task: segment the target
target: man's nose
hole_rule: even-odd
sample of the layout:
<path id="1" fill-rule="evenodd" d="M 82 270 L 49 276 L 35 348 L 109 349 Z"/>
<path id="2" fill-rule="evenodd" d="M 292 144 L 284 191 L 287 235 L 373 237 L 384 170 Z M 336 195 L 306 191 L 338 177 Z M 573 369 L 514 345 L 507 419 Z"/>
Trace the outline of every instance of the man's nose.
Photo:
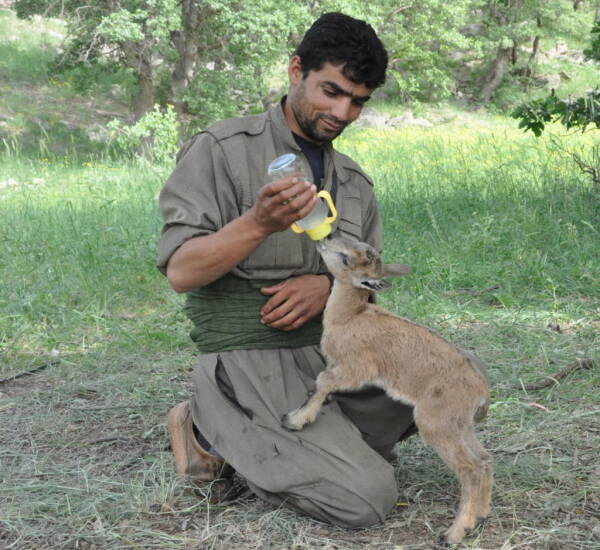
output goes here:
<path id="1" fill-rule="evenodd" d="M 336 102 L 332 109 L 331 113 L 337 120 L 341 121 L 346 122 L 350 119 L 351 113 L 351 106 L 352 108 L 351 98 L 341 97 Z"/>

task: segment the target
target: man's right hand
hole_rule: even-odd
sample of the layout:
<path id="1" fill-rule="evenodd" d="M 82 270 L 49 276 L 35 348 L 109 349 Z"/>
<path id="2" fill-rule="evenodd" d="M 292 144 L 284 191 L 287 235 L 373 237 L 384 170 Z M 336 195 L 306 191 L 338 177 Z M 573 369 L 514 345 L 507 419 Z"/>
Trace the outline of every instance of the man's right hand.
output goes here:
<path id="1" fill-rule="evenodd" d="M 257 224 L 269 233 L 283 231 L 290 227 L 295 222 L 305 217 L 313 208 L 317 199 L 316 186 L 295 176 L 290 176 L 266 185 L 260 189 L 255 203 L 249 212 L 255 219 Z"/>

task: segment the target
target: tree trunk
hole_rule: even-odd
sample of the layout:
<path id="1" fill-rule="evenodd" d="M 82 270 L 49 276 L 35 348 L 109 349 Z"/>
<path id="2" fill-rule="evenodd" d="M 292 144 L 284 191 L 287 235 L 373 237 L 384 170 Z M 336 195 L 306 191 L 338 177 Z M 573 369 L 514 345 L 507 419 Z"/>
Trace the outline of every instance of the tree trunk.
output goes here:
<path id="1" fill-rule="evenodd" d="M 140 61 L 138 69 L 138 92 L 135 99 L 134 110 L 135 120 L 138 121 L 147 113 L 153 109 L 154 105 L 154 82 L 151 61 L 147 55 L 140 56 Z"/>
<path id="2" fill-rule="evenodd" d="M 536 36 L 533 41 L 532 46 L 532 51 L 529 58 L 528 63 L 528 64 L 530 68 L 531 69 L 537 58 L 537 57 L 539 50 L 540 36 Z"/>
<path id="3" fill-rule="evenodd" d="M 197 66 L 198 54 L 199 29 L 202 21 L 210 15 L 211 9 L 208 5 L 199 7 L 197 0 L 181 0 L 182 19 L 182 29 L 174 31 L 171 35 L 174 46 L 179 54 L 172 73 L 169 97 L 169 102 L 172 103 L 179 118 L 185 111 L 185 105 L 182 98 L 182 94 L 194 78 Z"/>
<path id="4" fill-rule="evenodd" d="M 139 44 L 132 42 L 123 42 L 122 46 L 127 66 L 134 70 L 137 77 L 138 90 L 133 105 L 134 117 L 136 122 L 154 107 L 154 81 L 151 54 L 152 49 L 150 44 L 143 43 Z"/>
<path id="5" fill-rule="evenodd" d="M 506 48 L 498 47 L 496 57 L 489 71 L 483 80 L 483 84 L 478 99 L 483 104 L 487 104 L 500 84 L 504 75 L 507 66 L 511 59 L 512 48 Z"/>
<path id="6" fill-rule="evenodd" d="M 154 84 L 151 60 L 149 55 L 141 55 L 138 77 L 138 93 L 135 100 L 134 111 L 136 122 L 140 120 L 144 115 L 152 110 L 154 106 Z M 139 153 L 146 158 L 152 157 L 153 136 L 147 136 L 141 138 Z"/>
<path id="7" fill-rule="evenodd" d="M 154 81 L 151 54 L 150 55 L 151 48 L 149 44 L 138 44 L 131 42 L 124 42 L 122 47 L 126 60 L 128 66 L 134 70 L 137 76 L 138 91 L 133 104 L 134 119 L 137 123 L 144 115 L 152 110 L 154 106 Z M 143 137 L 141 141 L 139 153 L 147 157 L 151 156 L 152 142 L 152 137 Z"/>
<path id="8" fill-rule="evenodd" d="M 573 7 L 574 11 L 577 11 L 579 8 L 583 0 L 573 0 Z"/>

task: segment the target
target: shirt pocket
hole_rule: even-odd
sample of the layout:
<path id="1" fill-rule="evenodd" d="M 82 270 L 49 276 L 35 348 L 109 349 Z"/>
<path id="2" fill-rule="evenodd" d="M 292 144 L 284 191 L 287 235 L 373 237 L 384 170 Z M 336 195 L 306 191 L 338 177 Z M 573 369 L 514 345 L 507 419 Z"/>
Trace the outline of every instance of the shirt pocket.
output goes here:
<path id="1" fill-rule="evenodd" d="M 337 230 L 344 236 L 359 240 L 362 240 L 362 219 L 361 202 L 360 197 L 348 196 L 343 198 L 342 203 L 336 206 L 338 210 Z"/>
<path id="2" fill-rule="evenodd" d="M 305 264 L 305 245 L 303 236 L 295 234 L 291 229 L 281 232 L 273 233 L 244 260 L 240 264 L 241 268 L 249 272 L 266 271 L 273 271 L 273 275 L 280 271 L 280 277 L 288 276 L 286 271 L 299 269 Z"/>

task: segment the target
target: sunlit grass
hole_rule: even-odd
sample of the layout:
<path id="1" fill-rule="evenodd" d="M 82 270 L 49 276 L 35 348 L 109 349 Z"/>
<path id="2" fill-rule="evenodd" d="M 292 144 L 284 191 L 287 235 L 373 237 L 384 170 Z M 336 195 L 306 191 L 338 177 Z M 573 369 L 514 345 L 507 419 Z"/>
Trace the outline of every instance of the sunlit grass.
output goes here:
<path id="1" fill-rule="evenodd" d="M 538 140 L 515 130 L 481 127 L 469 129 L 459 125 L 430 130 L 358 131 L 340 140 L 339 147 L 353 156 L 373 178 L 385 226 L 386 260 L 407 262 L 414 269 L 410 276 L 396 282 L 393 290 L 382 298 L 385 304 L 409 317 L 436 323 L 452 317 L 458 325 L 467 318 L 492 322 L 513 315 L 526 317 L 530 311 L 542 320 L 558 319 L 570 323 L 594 313 L 599 297 L 598 193 L 576 169 L 569 158 L 552 147 L 548 140 Z M 160 224 L 156 196 L 168 171 L 104 159 L 80 161 L 72 157 L 43 157 L 26 159 L 16 155 L 3 156 L 0 186 L 0 245 L 2 249 L 0 304 L 0 349 L 10 355 L 25 351 L 45 354 L 52 349 L 76 349 L 93 343 L 119 340 L 123 345 L 187 345 L 186 324 L 179 312 L 180 298 L 172 293 L 154 266 Z M 179 330 L 173 332 L 165 318 L 165 308 Z"/>
<path id="2" fill-rule="evenodd" d="M 55 57 L 57 48 L 64 36 L 64 24 L 58 20 L 44 19 L 37 17 L 32 20 L 19 20 L 14 12 L 0 8 L 0 75 L 4 78 L 14 80 L 25 79 L 31 82 L 44 82 L 48 77 L 48 63 Z"/>

